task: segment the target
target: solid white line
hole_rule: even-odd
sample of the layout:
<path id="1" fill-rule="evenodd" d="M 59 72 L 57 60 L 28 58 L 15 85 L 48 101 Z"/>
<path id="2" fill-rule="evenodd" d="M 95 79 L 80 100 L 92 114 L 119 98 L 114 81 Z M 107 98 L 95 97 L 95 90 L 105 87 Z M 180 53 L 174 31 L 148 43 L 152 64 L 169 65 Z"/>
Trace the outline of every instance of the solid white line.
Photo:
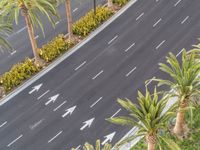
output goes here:
<path id="1" fill-rule="evenodd" d="M 99 73 L 92 78 L 93 80 L 96 79 L 99 75 L 103 73 L 103 71 L 102 69 Z"/>
<path id="2" fill-rule="evenodd" d="M 182 0 L 178 0 L 174 5 L 175 8 L 181 1 Z"/>
<path id="3" fill-rule="evenodd" d="M 23 135 L 22 134 L 10 143 L 6 146 L 9 147 L 22 137 Z"/>
<path id="4" fill-rule="evenodd" d="M 75 12 L 79 9 L 77 8 L 76 8 L 72 11 Z"/>
<path id="5" fill-rule="evenodd" d="M 57 107 L 52 111 L 55 111 L 57 110 L 66 103 L 66 101 L 65 101 L 62 103 Z"/>
<path id="6" fill-rule="evenodd" d="M 15 50 L 10 53 L 12 55 L 16 53 L 16 50 Z"/>
<path id="7" fill-rule="evenodd" d="M 126 78 L 127 77 L 135 70 L 136 70 L 137 67 L 134 67 L 131 71 L 126 74 Z"/>
<path id="8" fill-rule="evenodd" d="M 0 125 L 0 128 L 4 126 L 7 122 L 6 120 L 5 122 Z"/>
<path id="9" fill-rule="evenodd" d="M 35 36 L 35 39 L 38 39 L 39 37 L 39 35 Z"/>
<path id="10" fill-rule="evenodd" d="M 156 50 L 159 49 L 160 46 L 165 43 L 165 40 L 163 40 L 156 48 Z"/>
<path id="11" fill-rule="evenodd" d="M 16 32 L 18 34 L 27 28 L 27 26 L 26 26 L 22 28 Z"/>
<path id="12" fill-rule="evenodd" d="M 93 103 L 90 107 L 91 108 L 97 104 L 102 98 L 101 96 L 97 101 Z"/>
<path id="13" fill-rule="evenodd" d="M 40 99 L 49 92 L 49 90 L 47 90 L 47 91 L 37 98 L 38 101 Z"/>
<path id="14" fill-rule="evenodd" d="M 162 19 L 161 18 L 152 26 L 155 27 Z"/>
<path id="15" fill-rule="evenodd" d="M 121 110 L 121 107 L 117 112 L 112 115 L 111 118 L 112 118 L 118 114 Z"/>
<path id="16" fill-rule="evenodd" d="M 134 43 L 130 45 L 125 51 L 126 52 L 127 52 L 136 44 Z"/>
<path id="17" fill-rule="evenodd" d="M 111 44 L 114 40 L 118 38 L 118 35 L 115 36 L 115 37 L 108 42 L 108 44 Z"/>
<path id="18" fill-rule="evenodd" d="M 183 49 L 175 56 L 177 57 L 182 53 L 184 49 Z"/>
<path id="19" fill-rule="evenodd" d="M 55 24 L 55 25 L 59 24 L 59 22 L 58 20 Z"/>
<path id="20" fill-rule="evenodd" d="M 75 71 L 76 71 L 83 66 L 86 62 L 85 60 L 82 64 L 80 64 L 76 69 L 75 67 Z"/>
<path id="21" fill-rule="evenodd" d="M 136 21 L 141 18 L 144 14 L 144 12 L 140 14 L 136 19 Z"/>
<path id="22" fill-rule="evenodd" d="M 188 15 L 181 23 L 182 24 L 184 24 L 187 20 L 189 17 Z"/>
<path id="23" fill-rule="evenodd" d="M 53 138 L 48 141 L 49 144 L 51 142 L 60 135 L 63 131 L 60 131 L 60 132 L 56 134 Z"/>

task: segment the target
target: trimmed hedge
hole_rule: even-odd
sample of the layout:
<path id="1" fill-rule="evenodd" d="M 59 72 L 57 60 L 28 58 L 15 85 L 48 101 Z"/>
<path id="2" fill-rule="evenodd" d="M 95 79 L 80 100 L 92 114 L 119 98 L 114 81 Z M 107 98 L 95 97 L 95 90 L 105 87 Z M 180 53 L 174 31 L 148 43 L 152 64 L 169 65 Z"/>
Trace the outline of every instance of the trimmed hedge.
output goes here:
<path id="1" fill-rule="evenodd" d="M 12 90 L 14 88 L 19 85 L 25 80 L 29 78 L 34 74 L 38 72 L 40 69 L 34 63 L 32 59 L 26 58 L 24 62 L 20 63 L 17 64 L 12 67 L 10 71 L 3 74 L 0 78 L 0 86 L 2 86 L 6 92 L 8 92 Z"/>
<path id="2" fill-rule="evenodd" d="M 73 33 L 77 35 L 85 37 L 86 36 L 92 31 L 94 30 L 101 24 L 110 17 L 113 13 L 109 8 L 101 6 L 98 6 L 96 10 L 96 14 L 94 17 L 94 13 L 93 10 L 89 11 L 86 15 L 74 23 L 73 28 Z"/>
<path id="3" fill-rule="evenodd" d="M 62 34 L 56 37 L 51 41 L 47 44 L 43 46 L 42 47 L 39 54 L 41 58 L 45 60 L 46 62 L 50 62 L 54 60 L 57 57 L 66 51 L 71 47 L 72 47 L 73 44 L 65 40 L 64 35 Z"/>
<path id="4" fill-rule="evenodd" d="M 118 4 L 116 5 L 122 6 L 126 4 L 129 0 L 113 0 L 113 3 Z"/>

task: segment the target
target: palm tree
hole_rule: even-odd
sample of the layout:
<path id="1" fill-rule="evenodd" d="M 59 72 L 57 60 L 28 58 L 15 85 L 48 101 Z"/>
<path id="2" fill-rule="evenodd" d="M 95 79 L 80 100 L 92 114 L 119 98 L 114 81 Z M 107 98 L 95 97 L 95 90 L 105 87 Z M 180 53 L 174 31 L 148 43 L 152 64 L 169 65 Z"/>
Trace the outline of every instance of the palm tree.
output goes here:
<path id="1" fill-rule="evenodd" d="M 53 16 L 56 16 L 56 3 L 53 2 L 55 1 L 49 0 L 1 0 L 0 3 L 0 8 L 2 11 L 2 15 L 6 16 L 15 20 L 16 24 L 18 24 L 19 13 L 21 12 L 22 16 L 24 17 L 25 21 L 28 31 L 29 37 L 31 44 L 35 60 L 35 64 L 40 65 L 44 64 L 39 56 L 39 52 L 34 34 L 34 28 L 40 27 L 44 35 L 44 31 L 42 21 L 40 16 L 43 15 L 45 15 L 52 24 L 53 25 L 54 25 L 54 21 Z"/>
<path id="2" fill-rule="evenodd" d="M 72 20 L 71 5 L 71 0 L 58 0 L 59 4 L 60 3 L 64 1 L 65 1 L 66 12 L 67 22 L 68 35 L 68 39 L 69 41 L 73 41 L 73 36 L 72 25 L 73 21 Z"/>
<path id="3" fill-rule="evenodd" d="M 101 145 L 100 140 L 97 140 L 96 142 L 96 146 L 95 147 L 90 144 L 86 142 L 83 147 L 83 150 L 111 150 L 112 146 L 113 145 L 106 143 L 101 149 Z M 72 150 L 77 150 L 74 148 L 72 148 Z"/>
<path id="4" fill-rule="evenodd" d="M 182 59 L 180 63 L 175 56 L 171 53 L 168 54 L 170 55 L 166 57 L 168 65 L 166 64 L 161 63 L 159 64 L 160 68 L 160 70 L 168 74 L 170 79 L 165 80 L 161 79 L 155 79 L 153 80 L 158 81 L 158 85 L 161 86 L 161 85 L 165 85 L 171 89 L 172 89 L 171 96 L 173 96 L 177 97 L 178 102 L 177 103 L 179 108 L 177 113 L 175 126 L 173 132 L 179 137 L 183 136 L 185 131 L 185 127 L 184 129 L 185 123 L 185 112 L 191 101 L 192 97 L 199 96 L 200 92 L 200 75 L 199 77 L 200 69 L 200 62 L 196 61 L 195 54 L 196 53 L 192 53 L 188 56 L 186 51 L 185 49 L 182 53 Z"/>
<path id="5" fill-rule="evenodd" d="M 174 150 L 179 149 L 177 145 L 168 138 L 163 136 L 162 133 L 166 129 L 166 125 L 168 121 L 174 114 L 173 110 L 174 108 L 173 106 L 164 113 L 163 112 L 163 111 L 166 106 L 168 100 L 167 96 L 159 98 L 158 99 L 159 96 L 155 87 L 153 95 L 150 95 L 150 93 L 146 87 L 146 93 L 144 96 L 139 90 L 138 93 L 138 104 L 140 105 L 134 104 L 129 100 L 127 98 L 126 100 L 118 99 L 118 103 L 129 112 L 129 116 L 123 116 L 107 119 L 112 123 L 117 124 L 125 126 L 137 127 L 138 129 L 135 135 L 131 135 L 131 136 L 124 139 L 124 140 L 117 144 L 117 148 L 118 147 L 139 137 L 144 137 L 148 145 L 148 150 L 153 150 L 157 147 L 155 146 L 157 145 L 161 148 L 163 142 L 166 143 L 166 144 L 169 148 Z"/>

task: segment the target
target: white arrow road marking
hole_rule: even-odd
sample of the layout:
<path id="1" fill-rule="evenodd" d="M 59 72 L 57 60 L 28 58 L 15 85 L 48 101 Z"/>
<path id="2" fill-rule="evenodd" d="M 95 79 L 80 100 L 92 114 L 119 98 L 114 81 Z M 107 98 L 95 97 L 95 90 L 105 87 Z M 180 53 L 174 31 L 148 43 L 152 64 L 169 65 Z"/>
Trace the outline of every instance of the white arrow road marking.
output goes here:
<path id="1" fill-rule="evenodd" d="M 64 105 L 67 101 L 65 101 L 62 103 L 57 107 L 52 111 L 55 111 L 57 110 Z"/>
<path id="2" fill-rule="evenodd" d="M 6 146 L 9 147 L 22 137 L 24 135 L 21 134 L 20 136 L 15 139 L 10 143 Z"/>
<path id="3" fill-rule="evenodd" d="M 50 100 L 45 103 L 46 107 L 49 103 L 53 102 L 54 103 L 59 96 L 59 94 L 57 94 L 53 96 L 48 99 Z"/>
<path id="4" fill-rule="evenodd" d="M 93 122 L 95 118 L 93 118 L 88 120 L 82 123 L 84 124 L 80 129 L 80 130 L 84 130 L 86 127 L 90 128 L 90 127 Z"/>
<path id="5" fill-rule="evenodd" d="M 36 91 L 38 92 L 41 87 L 43 84 L 42 83 L 33 87 L 32 88 L 32 89 L 30 92 L 29 90 L 29 94 L 31 94 Z"/>
<path id="6" fill-rule="evenodd" d="M 76 108 L 78 106 L 74 106 L 70 108 L 66 110 L 65 109 L 66 113 L 62 115 L 63 118 L 69 114 L 69 115 L 73 115 L 72 114 Z"/>
<path id="7" fill-rule="evenodd" d="M 6 121 L 0 125 L 0 128 L 3 127 L 6 123 L 7 125 L 7 121 Z"/>
<path id="8" fill-rule="evenodd" d="M 104 145 L 108 142 L 111 142 L 116 133 L 117 132 L 114 132 L 105 136 L 104 135 L 105 140 L 100 144 Z"/>
<path id="9" fill-rule="evenodd" d="M 49 143 L 51 142 L 60 135 L 63 131 L 61 131 L 58 133 L 52 138 L 47 142 Z"/>

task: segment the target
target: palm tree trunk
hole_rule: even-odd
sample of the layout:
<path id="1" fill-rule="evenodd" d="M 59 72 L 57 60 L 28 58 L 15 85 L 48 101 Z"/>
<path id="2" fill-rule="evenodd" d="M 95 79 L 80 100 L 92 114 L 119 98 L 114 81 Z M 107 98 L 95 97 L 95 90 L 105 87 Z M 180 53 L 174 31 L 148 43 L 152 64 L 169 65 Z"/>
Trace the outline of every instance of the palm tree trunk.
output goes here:
<path id="1" fill-rule="evenodd" d="M 180 106 L 176 117 L 176 121 L 174 129 L 173 128 L 174 133 L 178 136 L 182 136 L 184 134 L 184 130 L 185 118 L 185 110 L 184 112 L 185 106 Z"/>
<path id="2" fill-rule="evenodd" d="M 112 8 L 113 6 L 113 0 L 108 0 L 108 8 Z"/>
<path id="3" fill-rule="evenodd" d="M 28 33 L 32 48 L 34 56 L 35 62 L 36 65 L 41 66 L 43 65 L 43 61 L 42 60 L 39 56 L 39 53 L 37 45 L 34 34 L 32 25 L 30 19 L 29 15 L 28 14 L 27 9 L 24 4 L 22 7 L 22 15 L 24 16 L 26 25 L 27 25 Z"/>
<path id="4" fill-rule="evenodd" d="M 155 150 L 156 142 L 156 137 L 153 135 L 148 135 L 147 137 L 146 135 L 146 140 L 148 144 L 148 150 Z"/>
<path id="5" fill-rule="evenodd" d="M 72 21 L 71 6 L 71 0 L 66 0 L 66 4 L 65 2 L 66 7 L 66 11 L 67 21 L 67 25 L 69 37 L 69 41 L 71 41 L 73 37 L 72 26 Z"/>

